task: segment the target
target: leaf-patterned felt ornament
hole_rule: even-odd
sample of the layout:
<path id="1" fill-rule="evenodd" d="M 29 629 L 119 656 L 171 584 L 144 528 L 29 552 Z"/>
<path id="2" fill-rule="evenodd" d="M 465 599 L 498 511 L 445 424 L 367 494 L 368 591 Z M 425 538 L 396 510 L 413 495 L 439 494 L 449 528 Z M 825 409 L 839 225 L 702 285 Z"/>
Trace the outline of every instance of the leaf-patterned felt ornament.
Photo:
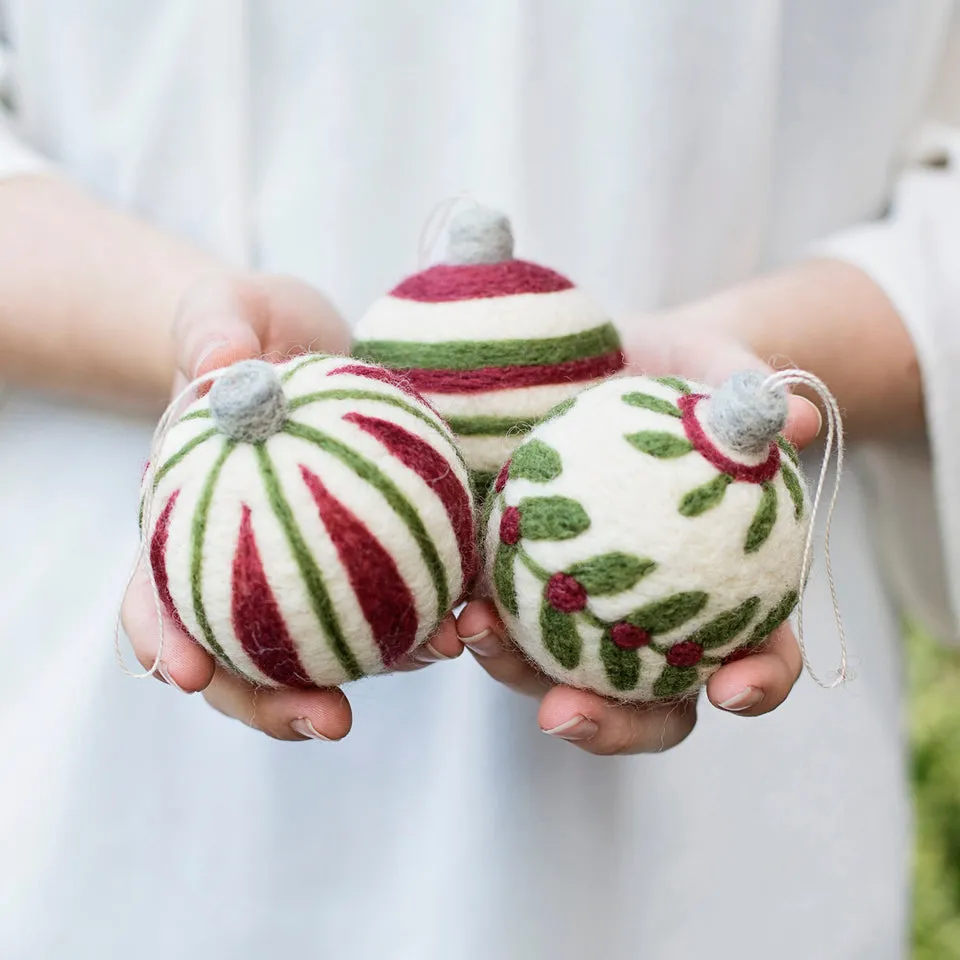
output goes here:
<path id="1" fill-rule="evenodd" d="M 488 563 L 503 585 L 495 598 L 513 639 L 553 679 L 622 699 L 649 701 L 690 695 L 739 650 L 752 648 L 789 615 L 794 606 L 809 517 L 806 487 L 791 445 L 777 433 L 785 406 L 780 393 L 768 398 L 750 377 L 716 391 L 675 377 L 615 379 L 580 393 L 574 406 L 535 426 L 519 450 L 530 449 L 501 472 L 484 536 Z M 512 578 L 503 577 L 504 558 L 509 556 Z"/>

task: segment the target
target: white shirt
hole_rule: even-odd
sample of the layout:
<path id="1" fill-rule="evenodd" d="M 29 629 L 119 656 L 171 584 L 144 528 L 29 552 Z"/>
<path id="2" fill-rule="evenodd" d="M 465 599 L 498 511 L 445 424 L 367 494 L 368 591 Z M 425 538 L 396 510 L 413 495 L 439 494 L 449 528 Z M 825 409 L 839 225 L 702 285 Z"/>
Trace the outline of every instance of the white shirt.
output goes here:
<path id="1" fill-rule="evenodd" d="M 97 194 L 242 264 L 297 273 L 328 291 L 350 319 L 416 264 L 418 229 L 437 201 L 464 190 L 511 213 L 521 254 L 562 270 L 615 311 L 677 304 L 823 244 L 870 270 L 905 314 L 923 363 L 937 473 L 937 510 L 918 492 L 932 480 L 928 454 L 882 447 L 844 490 L 835 552 L 858 676 L 848 691 L 826 695 L 803 680 L 784 708 L 750 723 L 706 709 L 690 741 L 664 757 L 592 759 L 538 734 L 534 705 L 490 683 L 469 660 L 351 686 L 356 727 L 342 745 L 277 745 L 158 684 L 126 680 L 113 664 L 108 638 L 134 541 L 136 483 L 151 427 L 15 394 L 0 409 L 0 757 L 0 954 L 17 958 L 285 957 L 456 959 L 721 956 L 802 958 L 899 957 L 905 922 L 908 822 L 900 741 L 897 619 L 870 554 L 865 501 L 907 574 L 920 555 L 940 581 L 925 607 L 945 635 L 955 632 L 943 582 L 960 557 L 960 521 L 949 417 L 958 401 L 949 324 L 960 299 L 951 233 L 960 229 L 955 174 L 911 173 L 891 223 L 839 233 L 880 215 L 915 144 L 929 117 L 951 120 L 952 105 L 937 97 L 952 65 L 952 3 L 939 0 L 776 0 L 674 1 L 466 0 L 456 3 L 188 0 L 4 0 L 11 115 L 0 128 L 0 175 L 52 163 Z M 815 584 L 807 616 L 815 656 L 833 657 L 831 614 Z M 929 536 L 944 528 L 945 569 Z M 908 578 L 898 578 L 895 598 L 916 598 Z"/>

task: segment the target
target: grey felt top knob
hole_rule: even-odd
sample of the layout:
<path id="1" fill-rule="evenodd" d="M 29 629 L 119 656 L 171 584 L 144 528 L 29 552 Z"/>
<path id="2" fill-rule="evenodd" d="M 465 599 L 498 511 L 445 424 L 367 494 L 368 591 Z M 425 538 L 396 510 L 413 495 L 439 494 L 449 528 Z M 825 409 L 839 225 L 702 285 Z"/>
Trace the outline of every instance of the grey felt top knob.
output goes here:
<path id="1" fill-rule="evenodd" d="M 744 371 L 729 378 L 711 395 L 705 422 L 718 440 L 736 451 L 750 455 L 760 455 L 782 430 L 786 422 L 788 409 L 786 389 L 781 386 L 766 386 L 767 374 L 756 371 Z"/>
<path id="2" fill-rule="evenodd" d="M 514 241 L 510 221 L 505 215 L 492 209 L 477 205 L 460 211 L 452 220 L 449 227 L 446 262 L 453 265 L 489 264 L 513 259 Z"/>
<path id="3" fill-rule="evenodd" d="M 272 364 L 259 360 L 237 362 L 229 371 L 214 381 L 209 393 L 209 404 L 212 417 L 219 430 L 233 439 L 244 442 L 263 441 L 280 430 L 286 418 L 286 402 L 280 377 Z"/>

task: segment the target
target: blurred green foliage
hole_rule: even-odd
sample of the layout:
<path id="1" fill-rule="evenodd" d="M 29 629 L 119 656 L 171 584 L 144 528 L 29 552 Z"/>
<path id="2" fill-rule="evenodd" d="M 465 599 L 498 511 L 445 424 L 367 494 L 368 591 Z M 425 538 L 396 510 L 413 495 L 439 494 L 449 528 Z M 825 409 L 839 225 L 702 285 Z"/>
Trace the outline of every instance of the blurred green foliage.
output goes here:
<path id="1" fill-rule="evenodd" d="M 943 649 L 917 630 L 911 628 L 908 632 L 910 702 L 911 762 L 916 822 L 916 837 L 914 879 L 914 960 L 960 960 L 960 653 Z"/>

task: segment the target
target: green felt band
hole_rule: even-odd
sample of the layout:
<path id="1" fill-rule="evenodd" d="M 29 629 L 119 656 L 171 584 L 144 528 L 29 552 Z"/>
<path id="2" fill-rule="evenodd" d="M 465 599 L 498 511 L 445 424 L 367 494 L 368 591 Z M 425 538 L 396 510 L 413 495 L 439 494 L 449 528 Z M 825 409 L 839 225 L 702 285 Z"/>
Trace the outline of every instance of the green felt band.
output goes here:
<path id="1" fill-rule="evenodd" d="M 437 593 L 437 616 L 440 620 L 449 610 L 450 598 L 445 569 L 441 558 L 416 509 L 387 475 L 374 463 L 333 437 L 309 426 L 293 421 L 288 421 L 283 429 L 286 434 L 304 439 L 337 458 L 377 490 L 407 527 L 419 547 Z"/>
<path id="2" fill-rule="evenodd" d="M 446 420 L 453 432 L 461 436 L 504 436 L 510 434 L 520 435 L 529 433 L 536 424 L 535 420 L 524 419 L 520 420 L 513 417 L 475 416 L 448 416 Z"/>
<path id="3" fill-rule="evenodd" d="M 242 673 L 232 663 L 217 640 L 211 628 L 206 613 L 202 593 L 202 580 L 204 543 L 209 512 L 216 484 L 226 460 L 236 447 L 236 441 L 226 440 L 219 455 L 210 470 L 196 507 L 192 522 L 190 580 L 194 614 L 204 638 L 210 648 L 221 661 L 237 673 Z"/>
<path id="4" fill-rule="evenodd" d="M 359 341 L 352 352 L 358 358 L 383 364 L 389 367 L 446 370 L 468 370 L 493 367 L 554 365 L 604 355 L 621 348 L 620 338 L 613 324 L 609 322 L 598 327 L 561 337 L 480 341 L 453 341 L 434 343 L 374 340 Z"/>
<path id="5" fill-rule="evenodd" d="M 184 459 L 187 455 L 206 441 L 220 432 L 215 428 L 211 428 L 193 438 L 167 459 L 157 471 L 154 478 L 154 488 L 166 476 L 169 471 Z"/>
<path id="6" fill-rule="evenodd" d="M 331 648 L 349 678 L 354 680 L 363 676 L 363 672 L 345 638 L 334 606 L 324 583 L 321 572 L 301 533 L 292 510 L 282 491 L 279 480 L 264 444 L 257 444 L 255 448 L 260 471 L 271 507 L 284 532 L 307 589 L 312 608 L 330 643 Z"/>

